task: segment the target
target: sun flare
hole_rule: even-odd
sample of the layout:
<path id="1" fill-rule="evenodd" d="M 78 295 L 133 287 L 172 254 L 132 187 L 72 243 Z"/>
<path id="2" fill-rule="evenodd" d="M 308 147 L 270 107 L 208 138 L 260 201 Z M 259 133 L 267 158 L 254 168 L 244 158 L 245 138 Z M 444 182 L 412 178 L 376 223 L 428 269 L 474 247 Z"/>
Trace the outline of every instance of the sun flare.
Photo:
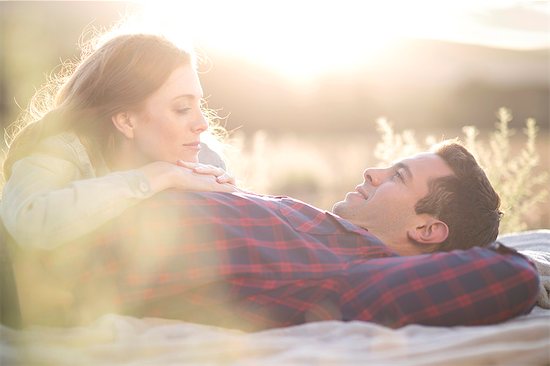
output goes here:
<path id="1" fill-rule="evenodd" d="M 395 0 L 376 1 L 364 0 L 300 0 L 256 1 L 246 0 L 158 1 L 142 0 L 137 2 L 142 11 L 139 16 L 140 28 L 145 24 L 169 33 L 172 39 L 191 43 L 200 49 L 218 51 L 267 67 L 293 80 L 304 80 L 332 71 L 344 72 L 358 65 L 386 62 L 391 56 L 386 51 L 402 39 L 413 38 L 443 39 L 464 42 L 503 44 L 502 30 L 488 28 L 476 22 L 476 16 L 515 4 L 513 0 L 488 0 L 482 3 L 476 0 L 464 0 L 457 2 L 434 0 L 419 0 L 415 1 Z M 510 31 L 504 39 L 513 40 L 517 36 L 516 45 L 520 45 L 525 33 Z"/>
<path id="2" fill-rule="evenodd" d="M 177 37 L 192 38 L 195 45 L 205 49 L 213 49 L 269 67 L 290 78 L 308 78 L 332 70 L 344 70 L 360 63 L 370 62 L 402 36 L 410 25 L 407 12 L 397 11 L 391 2 L 350 1 L 332 2 L 321 2 L 280 0 L 276 2 L 219 1 L 185 2 L 170 4 L 144 1 L 141 18 L 150 24 L 156 24 Z"/>

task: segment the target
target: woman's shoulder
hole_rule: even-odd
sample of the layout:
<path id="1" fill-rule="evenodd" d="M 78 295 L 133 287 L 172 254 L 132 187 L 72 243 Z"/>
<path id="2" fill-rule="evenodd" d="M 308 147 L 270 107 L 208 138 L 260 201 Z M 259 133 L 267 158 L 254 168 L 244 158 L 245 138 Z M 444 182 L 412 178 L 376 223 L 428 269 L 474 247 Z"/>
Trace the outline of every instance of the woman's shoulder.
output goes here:
<path id="1" fill-rule="evenodd" d="M 40 154 L 56 155 L 65 156 L 70 154 L 74 154 L 77 150 L 79 145 L 81 144 L 78 138 L 74 133 L 68 132 L 64 132 L 59 134 L 48 137 L 39 142 L 37 146 L 34 151 Z"/>
<path id="2" fill-rule="evenodd" d="M 86 150 L 75 133 L 69 132 L 62 132 L 62 133 L 45 138 L 40 142 L 34 151 L 36 156 L 47 156 L 67 161 L 74 164 L 80 168 L 87 171 L 91 169 L 90 159 Z"/>

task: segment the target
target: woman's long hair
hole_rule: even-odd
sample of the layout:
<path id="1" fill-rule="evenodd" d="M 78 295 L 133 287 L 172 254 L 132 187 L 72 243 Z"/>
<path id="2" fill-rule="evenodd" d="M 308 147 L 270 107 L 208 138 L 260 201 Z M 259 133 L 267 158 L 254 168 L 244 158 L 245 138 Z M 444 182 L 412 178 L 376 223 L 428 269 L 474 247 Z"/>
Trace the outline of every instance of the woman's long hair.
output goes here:
<path id="1" fill-rule="evenodd" d="M 116 132 L 110 117 L 127 109 L 138 108 L 142 102 L 162 85 L 176 68 L 182 65 L 191 65 L 195 67 L 195 60 L 192 53 L 177 47 L 162 36 L 147 34 L 130 34 L 116 36 L 97 48 L 90 48 L 90 51 L 83 50 L 82 60 L 72 72 L 62 71 L 34 96 L 28 108 L 7 132 L 8 138 L 8 150 L 3 168 L 4 176 L 6 180 L 10 177 L 13 164 L 18 160 L 32 153 L 33 149 L 42 139 L 67 131 L 75 132 L 86 148 L 93 163 L 108 154 L 113 147 Z"/>

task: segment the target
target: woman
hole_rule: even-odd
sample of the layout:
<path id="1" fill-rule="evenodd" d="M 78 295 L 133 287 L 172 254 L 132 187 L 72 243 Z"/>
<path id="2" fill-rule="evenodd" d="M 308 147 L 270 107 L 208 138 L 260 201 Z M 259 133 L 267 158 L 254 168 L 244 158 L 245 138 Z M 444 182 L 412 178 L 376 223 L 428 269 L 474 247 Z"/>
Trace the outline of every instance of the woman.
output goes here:
<path id="1" fill-rule="evenodd" d="M 201 142 L 201 135 L 208 130 L 208 122 L 201 104 L 203 93 L 195 68 L 193 55 L 161 37 L 154 35 L 135 34 L 117 36 L 83 57 L 80 63 L 68 77 L 60 75 L 59 87 L 51 106 L 39 118 L 23 120 L 24 126 L 11 142 L 4 166 L 5 184 L 0 210 L 1 218 L 7 230 L 21 247 L 30 248 L 52 249 L 87 234 L 133 205 L 164 189 L 234 191 L 233 180 L 222 170 L 211 165 L 223 166 L 221 159 Z M 31 104 L 30 112 L 46 99 L 39 92 Z M 199 161 L 213 165 L 195 164 Z"/>

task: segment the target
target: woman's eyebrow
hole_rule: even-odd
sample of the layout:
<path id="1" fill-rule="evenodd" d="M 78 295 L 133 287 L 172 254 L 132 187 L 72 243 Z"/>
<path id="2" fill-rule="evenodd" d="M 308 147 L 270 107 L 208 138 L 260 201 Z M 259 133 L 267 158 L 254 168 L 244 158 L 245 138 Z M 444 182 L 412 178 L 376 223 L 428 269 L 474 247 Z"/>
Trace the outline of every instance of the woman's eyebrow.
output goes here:
<path id="1" fill-rule="evenodd" d="M 179 95 L 174 97 L 173 100 L 183 99 L 194 100 L 198 99 L 202 99 L 202 96 L 199 96 L 201 97 L 191 94 L 182 94 L 184 95 Z"/>

